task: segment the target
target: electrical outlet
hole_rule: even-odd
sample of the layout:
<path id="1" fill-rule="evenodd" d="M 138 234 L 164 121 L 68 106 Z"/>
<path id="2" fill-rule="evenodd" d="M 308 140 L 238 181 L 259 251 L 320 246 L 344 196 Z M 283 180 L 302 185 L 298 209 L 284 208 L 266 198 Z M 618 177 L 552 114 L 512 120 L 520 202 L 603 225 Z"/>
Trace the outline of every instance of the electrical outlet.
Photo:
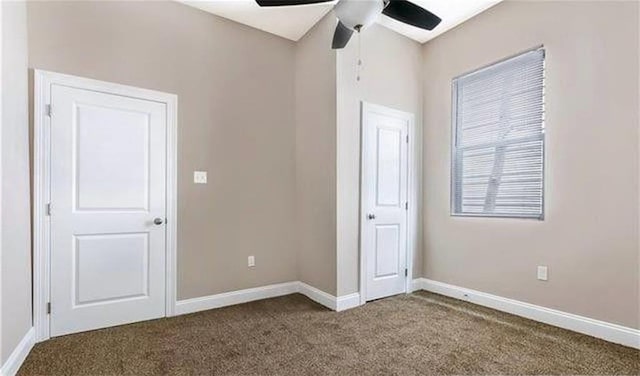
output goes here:
<path id="1" fill-rule="evenodd" d="M 253 256 L 248 256 L 248 267 L 254 267 L 255 265 L 255 257 Z"/>
<path id="2" fill-rule="evenodd" d="M 194 171 L 194 183 L 199 184 L 206 184 L 207 182 L 207 172 L 205 171 Z"/>
<path id="3" fill-rule="evenodd" d="M 546 266 L 538 266 L 537 269 L 537 278 L 538 280 L 547 281 L 548 279 L 548 267 Z"/>

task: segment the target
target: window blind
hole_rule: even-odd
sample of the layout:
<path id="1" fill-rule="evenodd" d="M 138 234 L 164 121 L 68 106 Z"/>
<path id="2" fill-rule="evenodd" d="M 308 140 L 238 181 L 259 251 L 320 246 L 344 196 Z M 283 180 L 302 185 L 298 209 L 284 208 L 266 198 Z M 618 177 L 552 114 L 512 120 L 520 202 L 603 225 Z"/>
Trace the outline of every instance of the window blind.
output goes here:
<path id="1" fill-rule="evenodd" d="M 535 218 L 542 219 L 544 214 L 544 51 L 541 47 L 462 76 L 453 80 L 453 118 L 452 215 Z"/>

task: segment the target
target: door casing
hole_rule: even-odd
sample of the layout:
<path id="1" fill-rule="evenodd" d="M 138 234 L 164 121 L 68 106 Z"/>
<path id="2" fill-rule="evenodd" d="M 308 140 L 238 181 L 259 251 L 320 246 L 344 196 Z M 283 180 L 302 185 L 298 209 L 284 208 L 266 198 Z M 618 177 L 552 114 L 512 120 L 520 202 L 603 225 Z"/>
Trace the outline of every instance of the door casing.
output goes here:
<path id="1" fill-rule="evenodd" d="M 366 304 L 366 254 L 362 241 L 365 223 L 362 219 L 365 215 L 363 198 L 364 170 L 364 128 L 366 124 L 368 112 L 373 111 L 406 119 L 408 124 L 408 174 L 407 195 L 408 199 L 407 222 L 407 235 L 406 260 L 407 276 L 405 286 L 405 293 L 413 293 L 413 258 L 417 251 L 416 247 L 419 243 L 417 238 L 418 234 L 419 192 L 419 169 L 417 153 L 420 151 L 419 147 L 420 143 L 416 142 L 416 135 L 415 115 L 410 113 L 367 102 L 361 100 L 360 107 L 360 202 L 359 218 L 360 222 L 359 247 L 360 305 Z"/>
<path id="2" fill-rule="evenodd" d="M 175 315 L 176 295 L 177 208 L 177 111 L 178 97 L 172 94 L 129 86 L 36 69 L 34 73 L 34 105 L 33 112 L 34 126 L 34 182 L 33 227 L 34 251 L 33 255 L 34 325 L 37 343 L 50 338 L 50 326 L 48 310 L 51 283 L 50 276 L 50 217 L 47 210 L 50 199 L 50 135 L 51 87 L 55 84 L 162 103 L 166 105 L 167 115 L 166 214 L 165 316 L 169 317 Z"/>

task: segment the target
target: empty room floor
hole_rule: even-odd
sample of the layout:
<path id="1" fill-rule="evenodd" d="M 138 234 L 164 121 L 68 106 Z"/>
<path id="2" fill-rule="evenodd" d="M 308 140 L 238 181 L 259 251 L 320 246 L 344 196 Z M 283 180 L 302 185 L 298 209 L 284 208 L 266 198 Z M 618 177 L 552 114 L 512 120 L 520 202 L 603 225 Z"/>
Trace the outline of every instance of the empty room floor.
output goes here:
<path id="1" fill-rule="evenodd" d="M 422 291 L 380 300 L 340 313 L 333 312 L 298 294 L 291 295 L 176 317 L 138 323 L 55 338 L 35 346 L 20 370 L 18 375 L 106 375 L 283 374 L 390 374 L 407 375 L 416 374 L 640 374 L 640 351 L 457 300 Z"/>

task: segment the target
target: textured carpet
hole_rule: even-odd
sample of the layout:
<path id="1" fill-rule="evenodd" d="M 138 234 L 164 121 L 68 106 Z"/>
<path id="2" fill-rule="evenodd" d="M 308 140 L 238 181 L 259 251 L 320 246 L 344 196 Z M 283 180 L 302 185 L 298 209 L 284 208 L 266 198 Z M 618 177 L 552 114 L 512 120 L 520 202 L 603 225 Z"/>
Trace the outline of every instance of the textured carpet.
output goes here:
<path id="1" fill-rule="evenodd" d="M 364 306 L 340 313 L 332 312 L 298 294 L 171 318 L 144 322 L 61 337 L 36 345 L 19 371 L 19 375 L 194 375 L 231 374 L 235 375 L 374 374 L 385 375 L 466 374 L 640 374 L 640 355 L 639 351 L 456 300 L 424 292 L 419 292 L 371 302 Z"/>

